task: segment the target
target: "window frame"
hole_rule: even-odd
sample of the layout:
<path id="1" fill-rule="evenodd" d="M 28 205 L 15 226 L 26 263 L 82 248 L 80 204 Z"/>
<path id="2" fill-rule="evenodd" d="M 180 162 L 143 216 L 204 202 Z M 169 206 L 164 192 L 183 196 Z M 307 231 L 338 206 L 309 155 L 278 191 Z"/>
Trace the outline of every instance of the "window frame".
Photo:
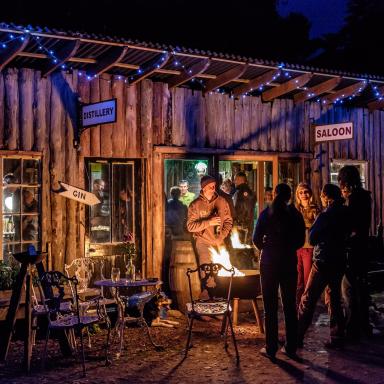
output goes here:
<path id="1" fill-rule="evenodd" d="M 41 153 L 37 152 L 9 151 L 0 151 L 0 175 L 2 182 L 2 186 L 0 189 L 1 213 L 0 228 L 1 235 L 0 245 L 1 247 L 0 260 L 4 260 L 3 249 L 5 245 L 20 245 L 21 251 L 23 246 L 24 245 L 33 243 L 37 248 L 40 243 L 41 245 L 42 237 L 42 209 L 43 185 L 42 180 L 43 174 L 43 157 Z M 27 212 L 29 213 L 22 212 L 22 205 L 20 207 L 20 213 L 8 212 L 4 212 L 3 207 L 3 196 L 5 187 L 10 187 L 19 188 L 20 190 L 29 188 L 38 189 L 39 197 L 37 212 Z M 17 241 L 4 242 L 3 219 L 6 216 L 16 216 L 20 217 L 20 221 L 23 216 L 38 216 L 38 236 L 37 240 L 23 240 L 23 235 L 21 230 L 20 233 L 20 239 Z M 4 159 L 13 159 L 20 160 L 21 164 L 26 160 L 31 160 L 38 161 L 38 180 L 37 184 L 28 184 L 22 183 L 23 179 L 24 166 L 21 167 L 20 178 L 20 184 L 12 183 L 4 185 L 3 179 L 4 177 Z M 22 196 L 20 194 L 20 204 L 22 204 Z"/>

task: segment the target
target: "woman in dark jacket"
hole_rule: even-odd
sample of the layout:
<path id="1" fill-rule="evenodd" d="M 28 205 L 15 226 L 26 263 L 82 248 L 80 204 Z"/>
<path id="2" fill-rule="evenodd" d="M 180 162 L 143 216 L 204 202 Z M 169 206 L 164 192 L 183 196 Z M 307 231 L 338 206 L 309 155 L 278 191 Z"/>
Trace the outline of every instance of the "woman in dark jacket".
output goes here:
<path id="1" fill-rule="evenodd" d="M 347 207 L 343 205 L 344 201 L 341 195 L 340 189 L 336 185 L 330 184 L 325 184 L 320 195 L 323 207 L 327 208 L 320 214 L 311 228 L 309 237 L 310 243 L 314 246 L 313 259 L 313 263 L 307 284 L 299 306 L 298 344 L 302 344 L 305 333 L 310 325 L 313 317 L 317 302 L 325 288 L 327 287 L 327 300 L 328 310 L 330 317 L 330 334 L 331 340 L 325 344 L 326 347 L 338 347 L 342 346 L 344 334 L 344 317 L 341 300 L 341 282 L 345 270 L 346 260 L 346 240 L 350 232 L 350 225 L 349 212 Z"/>
<path id="2" fill-rule="evenodd" d="M 261 349 L 260 353 L 265 356 L 274 359 L 278 346 L 278 293 L 280 289 L 285 319 L 286 335 L 286 344 L 281 351 L 291 357 L 296 356 L 297 340 L 296 288 L 297 282 L 297 261 L 296 250 L 303 246 L 305 239 L 305 224 L 302 216 L 293 205 L 288 205 L 291 195 L 291 188 L 283 183 L 276 186 L 274 199 L 270 207 L 268 207 L 260 214 L 254 234 L 253 241 L 256 246 L 261 252 L 260 268 L 262 292 L 264 303 L 265 313 L 266 347 Z"/>

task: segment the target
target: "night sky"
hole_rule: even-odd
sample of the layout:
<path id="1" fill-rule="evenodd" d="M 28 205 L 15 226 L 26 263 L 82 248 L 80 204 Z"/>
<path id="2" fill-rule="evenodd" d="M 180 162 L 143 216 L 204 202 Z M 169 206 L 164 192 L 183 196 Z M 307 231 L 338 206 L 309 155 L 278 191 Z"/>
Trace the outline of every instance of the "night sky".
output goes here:
<path id="1" fill-rule="evenodd" d="M 344 16 L 346 12 L 347 0 L 281 0 L 278 7 L 279 12 L 282 16 L 286 16 L 290 12 L 298 12 L 304 14 L 310 21 L 312 25 L 310 32 L 310 37 L 315 38 L 320 37 L 325 34 L 338 32 L 343 25 L 344 21 Z"/>

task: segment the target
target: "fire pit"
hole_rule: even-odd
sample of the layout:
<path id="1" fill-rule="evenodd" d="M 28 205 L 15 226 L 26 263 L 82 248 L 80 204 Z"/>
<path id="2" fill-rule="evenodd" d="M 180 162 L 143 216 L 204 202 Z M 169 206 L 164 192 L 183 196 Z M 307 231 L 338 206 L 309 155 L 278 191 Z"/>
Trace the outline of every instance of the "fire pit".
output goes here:
<path id="1" fill-rule="evenodd" d="M 254 300 L 261 294 L 260 279 L 260 275 L 259 270 L 241 270 L 239 271 L 245 275 L 234 276 L 232 282 L 231 298 L 236 298 L 250 300 Z M 230 276 L 218 276 L 217 281 L 218 285 L 217 290 L 217 294 L 220 296 L 224 296 L 228 286 Z"/>

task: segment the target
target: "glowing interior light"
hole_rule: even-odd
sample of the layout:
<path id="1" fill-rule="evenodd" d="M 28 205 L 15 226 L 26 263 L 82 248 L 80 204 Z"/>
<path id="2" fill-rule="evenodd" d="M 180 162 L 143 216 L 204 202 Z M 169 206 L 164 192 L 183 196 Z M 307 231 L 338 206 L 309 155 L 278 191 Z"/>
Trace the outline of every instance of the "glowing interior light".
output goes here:
<path id="1" fill-rule="evenodd" d="M 4 203 L 7 209 L 11 211 L 13 210 L 13 197 L 11 196 L 9 196 L 4 199 Z"/>

